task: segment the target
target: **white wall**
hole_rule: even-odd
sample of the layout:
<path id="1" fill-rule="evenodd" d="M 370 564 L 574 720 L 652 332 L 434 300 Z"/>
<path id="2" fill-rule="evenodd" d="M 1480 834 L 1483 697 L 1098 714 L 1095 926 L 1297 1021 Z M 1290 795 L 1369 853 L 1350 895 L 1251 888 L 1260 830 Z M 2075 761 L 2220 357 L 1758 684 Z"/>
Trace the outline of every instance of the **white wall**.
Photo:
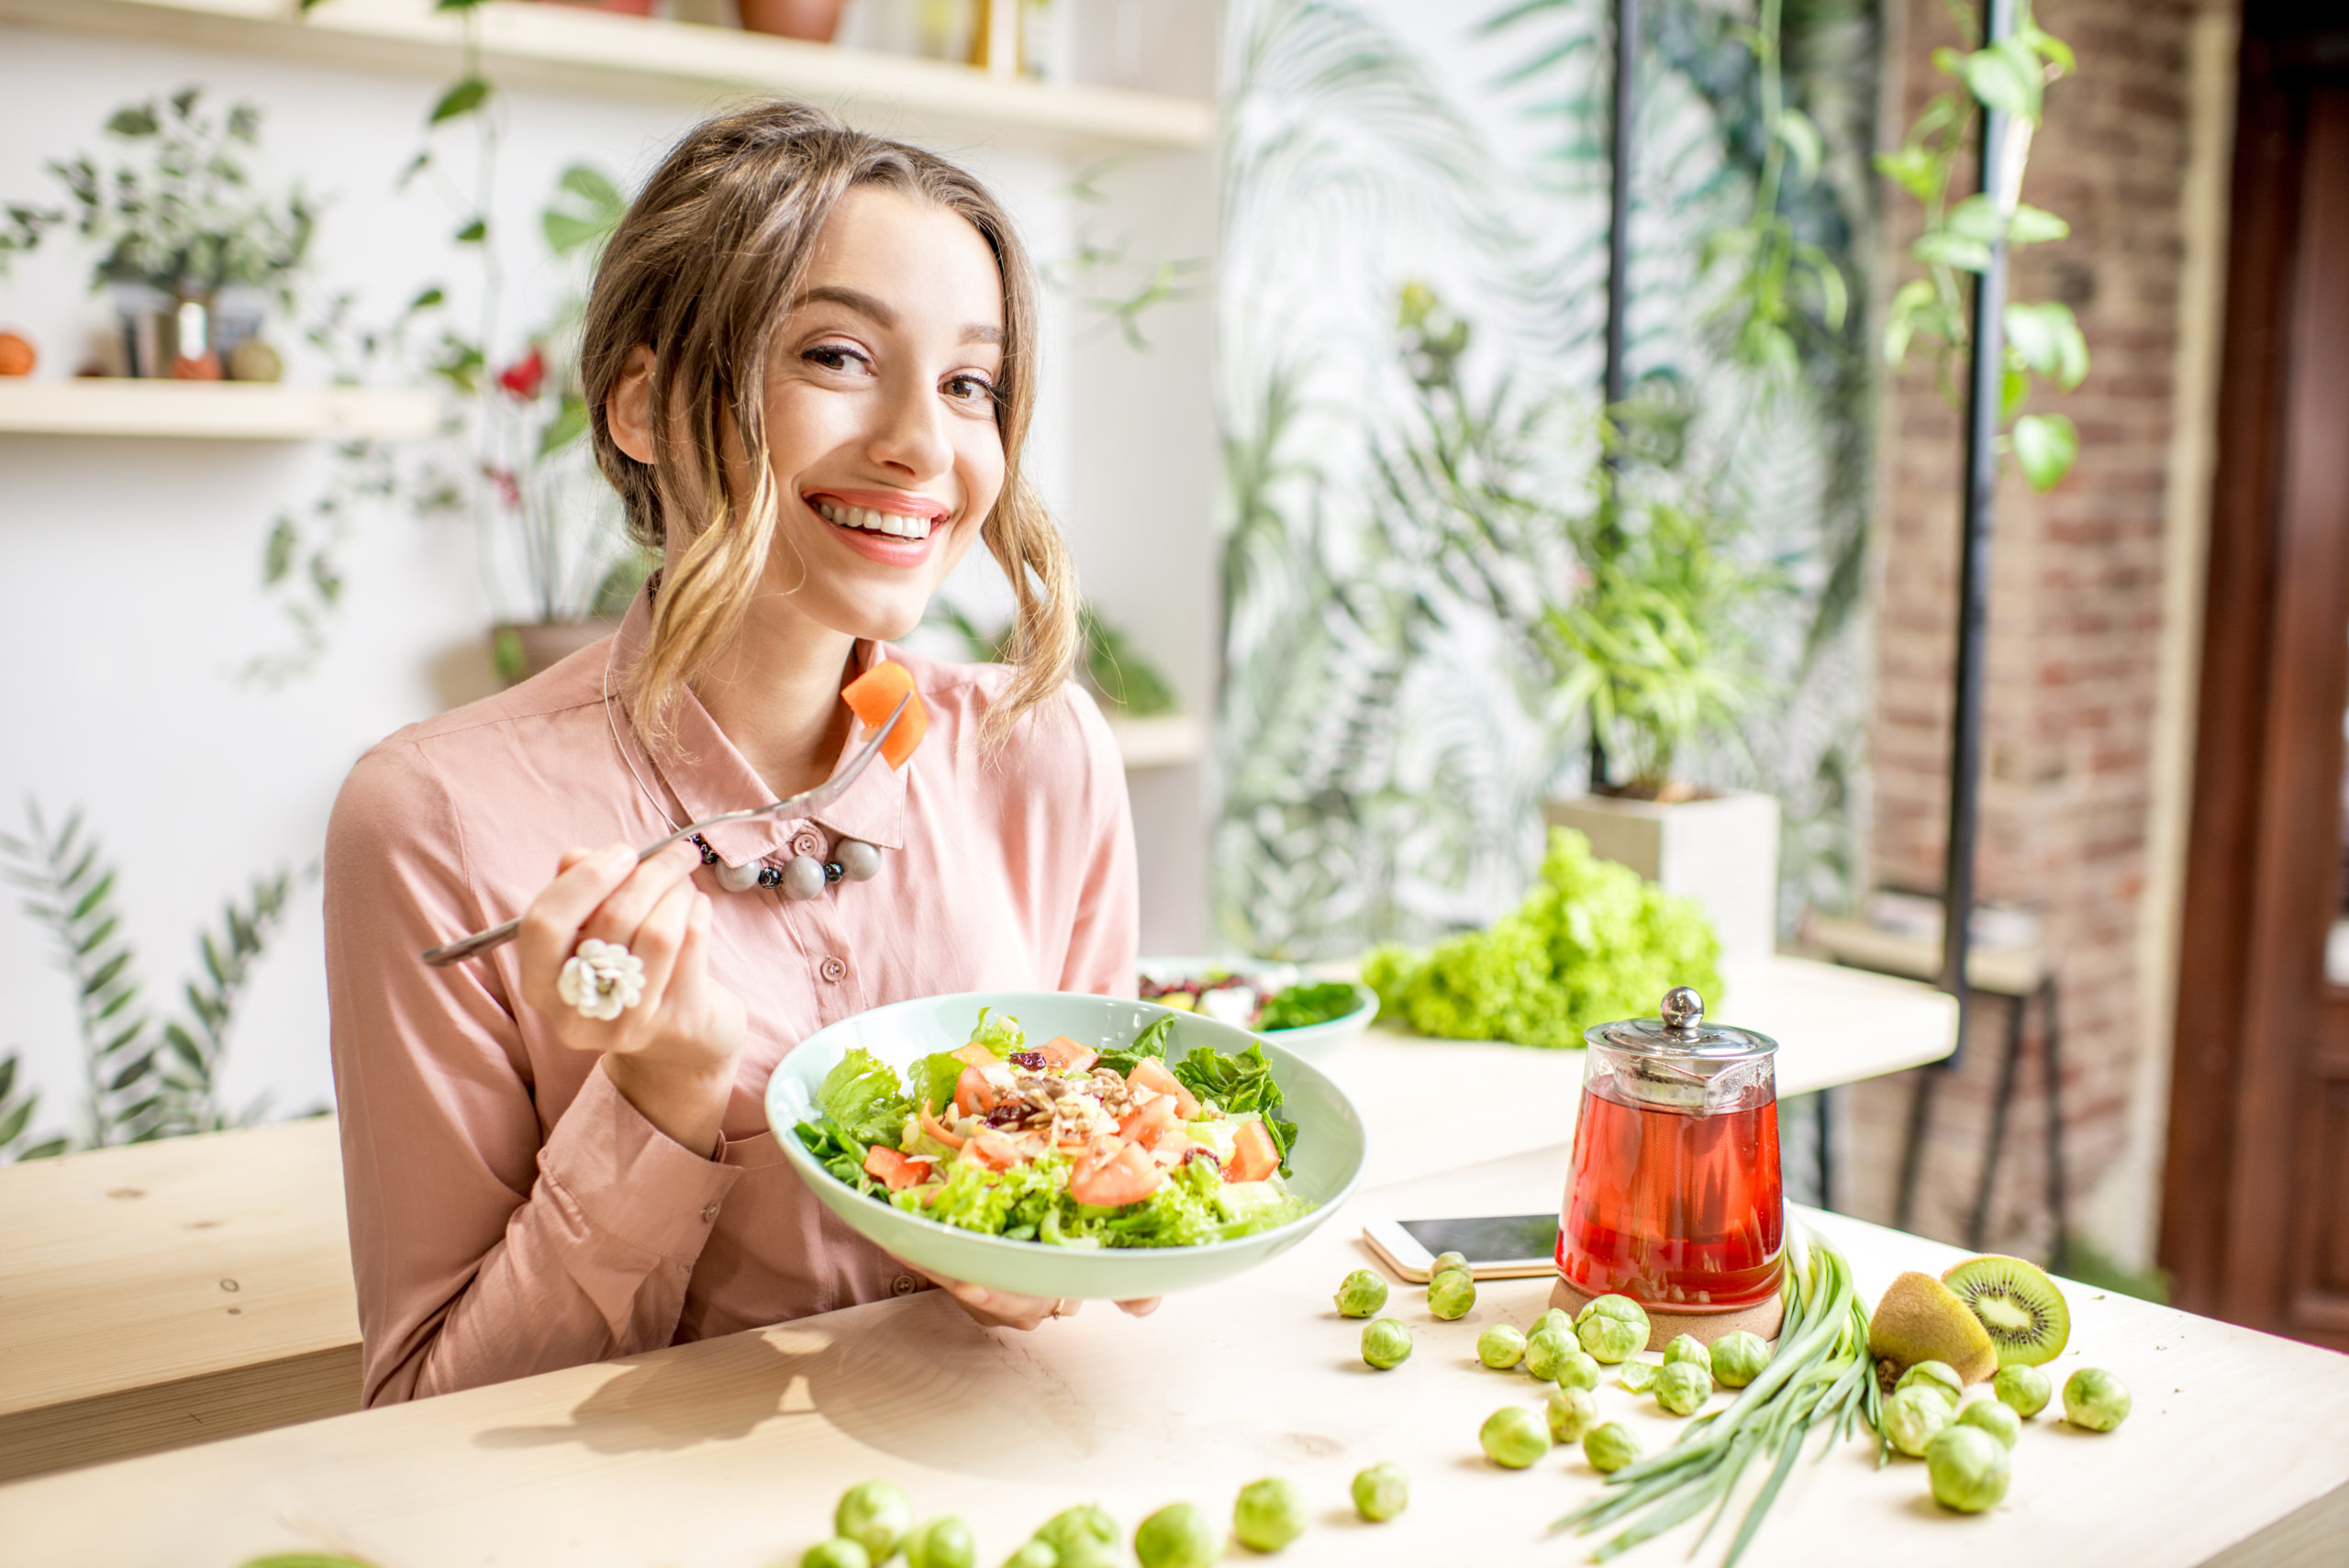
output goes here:
<path id="1" fill-rule="evenodd" d="M 167 1003 L 195 967 L 194 936 L 256 873 L 316 862 L 335 789 L 357 753 L 388 730 L 484 691 L 483 628 L 519 600 L 484 571 L 482 539 L 469 521 L 371 514 L 346 551 L 350 585 L 329 651 L 312 673 L 274 692 L 238 684 L 234 670 L 286 636 L 258 588 L 260 551 L 272 516 L 319 493 L 327 454 L 308 445 L 0 437 L 0 549 L 13 588 L 0 634 L 0 830 L 17 830 L 28 796 L 59 815 L 78 805 L 122 869 L 121 897 L 154 1006 Z M 265 190 L 295 180 L 332 201 L 317 244 L 317 279 L 384 316 L 431 279 L 462 291 L 470 267 L 448 239 L 458 217 L 427 187 L 395 196 L 392 178 L 417 149 L 436 83 L 0 25 L 0 200 L 52 199 L 42 161 L 99 145 L 98 127 L 119 104 L 201 83 L 217 103 L 248 98 L 266 111 L 258 164 Z M 1060 505 L 1089 591 L 1168 668 L 1191 705 L 1208 696 L 1208 513 L 1213 446 L 1207 413 L 1205 307 L 1189 306 L 1146 362 L 1055 308 L 1036 462 L 1045 495 Z M 562 167 L 584 160 L 634 183 L 696 111 L 662 104 L 518 93 L 507 100 L 494 228 L 508 279 L 507 350 L 562 285 L 537 237 L 535 215 Z M 230 1053 L 227 1088 L 232 1104 L 268 1091 L 282 1112 L 330 1100 L 316 882 L 308 883 L 254 983 Z M 9 901 L 0 913 L 0 1051 L 18 1048 L 45 1095 L 40 1125 L 62 1127 L 78 1097 L 79 1058 L 69 991 L 38 929 Z M 1196 770 L 1145 786 L 1145 942 L 1159 949 L 1197 946 L 1205 917 L 1195 884 L 1200 835 Z M 0 323 L 29 331 L 43 350 L 42 378 L 69 375 L 107 312 L 84 288 L 89 259 L 69 237 L 0 278 Z M 1065 165 L 1043 154 L 957 149 L 1013 206 L 1040 257 L 1062 254 L 1074 230 Z M 1177 177 L 1171 205 L 1134 187 L 1134 164 L 1117 175 L 1156 242 L 1205 255 L 1213 221 L 1205 154 L 1159 160 Z M 950 591 L 972 603 L 1002 601 L 976 555 Z M 1102 220 L 1122 232 L 1130 216 L 1123 203 Z M 293 380 L 318 375 L 297 353 Z"/>

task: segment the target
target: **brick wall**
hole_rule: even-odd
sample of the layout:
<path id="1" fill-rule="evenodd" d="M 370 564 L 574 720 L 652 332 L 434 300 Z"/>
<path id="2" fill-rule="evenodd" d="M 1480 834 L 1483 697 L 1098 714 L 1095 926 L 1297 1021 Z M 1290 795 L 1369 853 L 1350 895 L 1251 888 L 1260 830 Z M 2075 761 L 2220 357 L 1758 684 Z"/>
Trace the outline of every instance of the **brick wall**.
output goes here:
<path id="1" fill-rule="evenodd" d="M 2040 0 L 2040 22 L 2076 50 L 2082 72 L 2054 86 L 2032 156 L 2024 198 L 2071 221 L 2071 239 L 2017 255 L 2012 297 L 2065 300 L 2077 312 L 2093 356 L 2090 378 L 2076 394 L 2040 394 L 2032 406 L 2067 413 L 2080 428 L 2082 454 L 2068 479 L 2044 497 L 2010 475 L 1998 493 L 1981 801 L 1980 895 L 2041 907 L 2059 974 L 2067 1157 L 2076 1230 L 2100 1175 L 2119 1167 L 2135 1059 L 2149 1035 L 2139 1011 L 2138 929 L 2145 918 L 2167 450 L 2172 433 L 2183 232 L 2179 186 L 2188 148 L 2188 46 L 2194 0 Z M 1887 388 L 1878 536 L 1882 576 L 1873 745 L 1875 876 L 1880 884 L 1938 889 L 1944 838 L 1961 438 L 1958 419 L 1920 365 Z M 1977 1006 L 1965 1066 L 1939 1087 L 1913 1223 L 1928 1233 L 1960 1240 L 1971 1204 L 2006 1020 L 2003 1003 Z M 2028 1065 L 1997 1182 L 1987 1245 L 2043 1256 L 2050 1248 L 2035 1065 Z M 1915 1074 L 1865 1084 L 1852 1095 L 1853 1172 L 1842 1199 L 1853 1211 L 1887 1218 Z M 1944 81 L 1929 63 L 1933 47 L 1965 44 L 1942 0 L 1887 0 L 1907 9 L 1901 52 L 1903 127 Z M 1886 237 L 1898 278 L 1913 275 L 1914 203 L 1895 202 Z"/>

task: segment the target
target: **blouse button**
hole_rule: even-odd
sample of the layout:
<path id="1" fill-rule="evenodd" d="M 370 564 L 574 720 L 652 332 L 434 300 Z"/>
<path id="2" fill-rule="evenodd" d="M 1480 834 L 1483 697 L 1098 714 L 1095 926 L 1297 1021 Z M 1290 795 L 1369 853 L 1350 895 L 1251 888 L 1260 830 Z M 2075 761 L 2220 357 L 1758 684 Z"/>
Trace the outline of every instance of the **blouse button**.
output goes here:
<path id="1" fill-rule="evenodd" d="M 811 828 L 803 828 L 793 837 L 791 847 L 796 856 L 804 857 L 818 857 L 823 852 L 826 847 L 822 837 Z"/>
<path id="2" fill-rule="evenodd" d="M 707 1224 L 714 1222 L 719 1212 L 720 1205 L 714 1201 L 706 1205 L 700 1212 L 700 1218 Z"/>
<path id="3" fill-rule="evenodd" d="M 894 1295 L 903 1296 L 917 1293 L 920 1287 L 918 1284 L 912 1276 L 901 1274 L 893 1281 L 891 1288 Z"/>
<path id="4" fill-rule="evenodd" d="M 827 983 L 839 983 L 846 973 L 846 964 L 836 956 L 827 956 L 821 961 L 818 970 L 821 978 Z"/>

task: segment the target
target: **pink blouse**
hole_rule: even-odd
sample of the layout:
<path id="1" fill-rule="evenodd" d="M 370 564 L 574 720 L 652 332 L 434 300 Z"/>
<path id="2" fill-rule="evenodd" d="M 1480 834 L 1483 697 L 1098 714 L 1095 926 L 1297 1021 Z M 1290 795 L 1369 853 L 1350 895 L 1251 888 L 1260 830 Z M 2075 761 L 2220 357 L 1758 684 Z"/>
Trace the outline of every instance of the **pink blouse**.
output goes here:
<path id="1" fill-rule="evenodd" d="M 348 1213 L 364 1347 L 364 1402 L 373 1406 L 609 1358 L 925 1288 L 925 1283 L 832 1218 L 793 1174 L 763 1117 L 771 1070 L 804 1037 L 832 1021 L 894 1000 L 979 988 L 1060 989 L 1132 996 L 1139 910 L 1130 818 L 1121 762 L 1104 719 L 1080 690 L 1030 717 L 998 753 L 979 753 L 978 721 L 1009 680 L 1003 666 L 956 666 L 890 651 L 914 673 L 931 718 L 928 739 L 901 773 L 877 762 L 818 817 L 732 824 L 706 835 L 727 863 L 824 853 L 843 836 L 882 850 L 881 874 L 794 903 L 777 890 L 722 891 L 709 867 L 696 876 L 714 902 L 712 971 L 745 1001 L 750 1026 L 718 1152 L 707 1160 L 664 1137 L 617 1091 L 592 1054 L 567 1049 L 520 996 L 514 947 L 443 970 L 418 962 L 421 950 L 518 914 L 551 878 L 565 848 L 650 843 L 685 823 L 774 798 L 700 704 L 686 697 L 677 726 L 684 758 L 647 755 L 604 684 L 647 633 L 641 596 L 618 632 L 509 692 L 398 731 L 362 756 L 337 798 L 325 859 L 326 950 Z"/>

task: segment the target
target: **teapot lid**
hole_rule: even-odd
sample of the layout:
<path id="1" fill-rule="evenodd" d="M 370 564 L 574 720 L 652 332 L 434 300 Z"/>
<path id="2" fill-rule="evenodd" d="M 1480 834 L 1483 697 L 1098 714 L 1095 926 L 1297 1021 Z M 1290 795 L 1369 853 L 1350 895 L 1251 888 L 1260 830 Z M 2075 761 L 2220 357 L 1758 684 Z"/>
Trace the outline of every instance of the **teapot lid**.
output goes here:
<path id="1" fill-rule="evenodd" d="M 1585 1040 L 1591 1047 L 1608 1046 L 1648 1056 L 1693 1057 L 1715 1061 L 1767 1055 L 1778 1050 L 1776 1040 L 1755 1031 L 1705 1021 L 1703 998 L 1694 988 L 1680 985 L 1666 992 L 1660 1002 L 1659 1016 L 1595 1025 L 1585 1030 Z"/>

